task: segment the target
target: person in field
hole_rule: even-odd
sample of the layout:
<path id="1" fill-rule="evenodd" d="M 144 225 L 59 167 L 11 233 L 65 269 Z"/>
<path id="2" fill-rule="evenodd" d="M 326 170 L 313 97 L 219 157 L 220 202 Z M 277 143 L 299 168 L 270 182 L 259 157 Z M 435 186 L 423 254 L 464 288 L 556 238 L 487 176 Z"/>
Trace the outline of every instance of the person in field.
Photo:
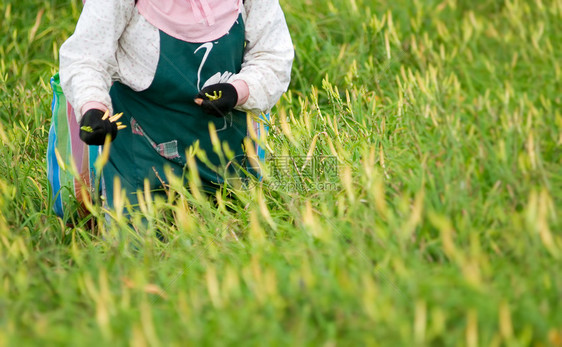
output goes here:
<path id="1" fill-rule="evenodd" d="M 131 203 L 135 205 L 137 189 L 143 190 L 146 179 L 154 195 L 167 181 L 164 167 L 168 166 L 176 176 L 186 176 L 186 150 L 193 146 L 205 151 L 208 162 L 197 161 L 198 172 L 204 189 L 210 193 L 223 181 L 217 169 L 225 164 L 213 150 L 209 123 L 214 125 L 219 141 L 232 152 L 234 158 L 244 158 L 244 138 L 248 135 L 247 112 L 258 115 L 271 109 L 288 87 L 294 51 L 284 16 L 278 0 L 88 0 L 85 4 L 74 33 L 60 48 L 60 77 L 63 90 L 74 110 L 80 127 L 80 138 L 89 145 L 102 145 L 108 134 L 112 140 L 109 159 L 103 171 L 106 199 L 111 208 L 114 192 L 114 179 L 118 178 Z"/>

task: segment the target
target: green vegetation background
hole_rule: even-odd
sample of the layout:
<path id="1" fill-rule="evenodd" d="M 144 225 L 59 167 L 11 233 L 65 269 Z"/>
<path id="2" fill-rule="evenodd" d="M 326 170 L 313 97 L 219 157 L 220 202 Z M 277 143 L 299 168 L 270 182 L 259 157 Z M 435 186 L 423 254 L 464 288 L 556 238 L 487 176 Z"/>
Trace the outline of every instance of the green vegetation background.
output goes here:
<path id="1" fill-rule="evenodd" d="M 306 176 L 301 191 L 289 191 L 266 185 L 237 194 L 237 202 L 224 201 L 217 209 L 178 186 L 170 188 L 176 198 L 152 203 L 142 211 L 147 223 L 134 233 L 100 225 L 94 234 L 87 231 L 84 220 L 75 228 L 67 227 L 51 213 L 45 161 L 51 94 L 48 80 L 57 69 L 59 47 L 72 32 L 81 9 L 81 1 L 0 0 L 0 345 L 44 344 L 195 345 L 205 344 L 398 345 L 562 345 L 562 219 L 561 108 L 562 74 L 562 0 L 438 1 L 305 0 L 282 1 L 297 52 L 290 89 L 274 111 L 268 145 L 272 154 L 338 157 L 337 189 L 320 191 Z M 169 239 L 164 244 L 153 236 L 156 229 Z M 93 214 L 103 219 L 103 210 L 94 206 Z"/>

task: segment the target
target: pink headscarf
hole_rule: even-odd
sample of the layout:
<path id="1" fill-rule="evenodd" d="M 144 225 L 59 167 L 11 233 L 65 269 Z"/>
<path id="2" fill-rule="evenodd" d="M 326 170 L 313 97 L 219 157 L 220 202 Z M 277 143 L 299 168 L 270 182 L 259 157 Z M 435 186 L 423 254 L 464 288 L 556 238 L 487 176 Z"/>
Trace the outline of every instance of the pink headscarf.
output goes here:
<path id="1" fill-rule="evenodd" d="M 138 0 L 137 7 L 140 13 L 146 20 L 164 32 L 171 36 L 184 41 L 200 43 L 217 39 L 225 35 L 237 19 L 241 9 L 242 0 Z"/>

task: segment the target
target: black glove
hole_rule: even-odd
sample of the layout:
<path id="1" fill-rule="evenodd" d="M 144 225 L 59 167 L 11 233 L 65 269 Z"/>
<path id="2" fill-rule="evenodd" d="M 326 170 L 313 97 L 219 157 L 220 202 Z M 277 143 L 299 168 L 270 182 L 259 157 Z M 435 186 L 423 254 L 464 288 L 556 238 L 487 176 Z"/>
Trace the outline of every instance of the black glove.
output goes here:
<path id="1" fill-rule="evenodd" d="M 103 145 L 105 141 L 106 135 L 110 134 L 112 142 L 116 138 L 118 130 L 118 124 L 114 122 L 110 121 L 109 117 L 102 121 L 105 112 L 98 109 L 89 109 L 83 116 L 80 122 L 80 139 L 89 145 Z"/>
<path id="2" fill-rule="evenodd" d="M 195 102 L 203 108 L 204 112 L 214 115 L 218 117 L 223 117 L 230 112 L 231 112 L 236 105 L 238 100 L 238 94 L 235 87 L 229 83 L 219 83 L 217 84 L 211 85 L 204 88 L 197 94 Z"/>

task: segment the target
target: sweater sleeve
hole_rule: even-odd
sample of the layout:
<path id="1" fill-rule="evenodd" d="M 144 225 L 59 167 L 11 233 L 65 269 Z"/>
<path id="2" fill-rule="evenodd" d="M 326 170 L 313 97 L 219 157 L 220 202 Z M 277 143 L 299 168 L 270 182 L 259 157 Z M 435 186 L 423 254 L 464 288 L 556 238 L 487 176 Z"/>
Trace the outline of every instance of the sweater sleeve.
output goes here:
<path id="1" fill-rule="evenodd" d="M 118 71 L 116 55 L 119 40 L 131 16 L 134 5 L 134 0 L 91 0 L 86 2 L 73 35 L 60 47 L 60 71 L 61 85 L 66 97 L 76 111 L 77 122 L 81 120 L 84 104 L 101 103 L 111 110 L 111 100 L 109 94 L 110 87 Z"/>
<path id="2" fill-rule="evenodd" d="M 237 109 L 258 114 L 269 111 L 288 88 L 294 55 L 294 51 L 290 35 L 279 0 L 249 0 L 245 1 L 246 20 L 245 24 L 247 45 L 241 71 L 237 74 L 231 77 L 231 81 L 242 80 L 247 84 L 249 91 L 249 96 L 245 103 L 238 105 Z"/>

